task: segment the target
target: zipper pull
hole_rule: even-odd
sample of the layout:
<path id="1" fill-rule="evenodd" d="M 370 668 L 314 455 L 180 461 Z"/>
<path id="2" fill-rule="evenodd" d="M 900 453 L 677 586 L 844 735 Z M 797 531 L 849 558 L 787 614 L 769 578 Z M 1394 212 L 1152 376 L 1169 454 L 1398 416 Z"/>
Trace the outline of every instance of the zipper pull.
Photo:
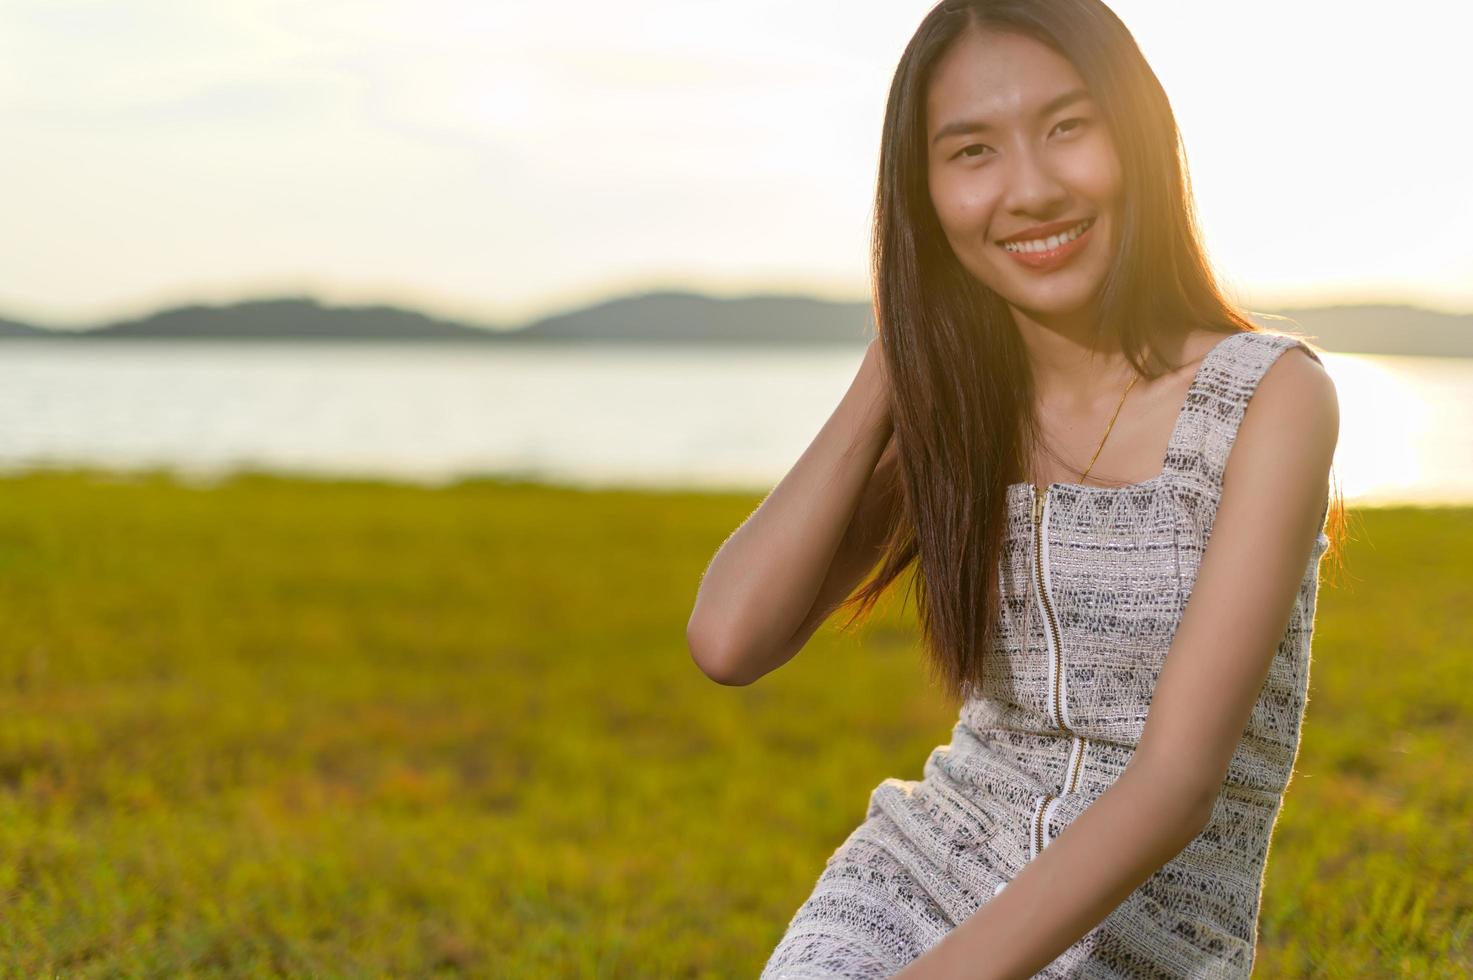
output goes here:
<path id="1" fill-rule="evenodd" d="M 1043 510 L 1045 497 L 1047 489 L 1041 494 L 1035 486 L 1033 492 L 1034 496 L 1033 517 L 1035 524 L 1041 521 Z"/>

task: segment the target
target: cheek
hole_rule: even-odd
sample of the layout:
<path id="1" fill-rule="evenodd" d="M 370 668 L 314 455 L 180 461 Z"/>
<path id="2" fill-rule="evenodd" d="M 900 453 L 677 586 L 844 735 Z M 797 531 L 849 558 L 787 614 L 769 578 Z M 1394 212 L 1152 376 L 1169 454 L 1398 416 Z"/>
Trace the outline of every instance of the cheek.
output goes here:
<path id="1" fill-rule="evenodd" d="M 941 224 L 949 233 L 970 235 L 985 231 L 987 217 L 990 213 L 991 206 L 985 195 L 978 194 L 975 189 L 956 182 L 943 183 L 933 185 L 933 204 Z"/>
<path id="2" fill-rule="evenodd" d="M 1078 165 L 1076 169 L 1077 185 L 1096 201 L 1111 201 L 1120 193 L 1121 171 L 1119 161 L 1110 142 L 1105 138 L 1092 141 L 1076 158 Z"/>

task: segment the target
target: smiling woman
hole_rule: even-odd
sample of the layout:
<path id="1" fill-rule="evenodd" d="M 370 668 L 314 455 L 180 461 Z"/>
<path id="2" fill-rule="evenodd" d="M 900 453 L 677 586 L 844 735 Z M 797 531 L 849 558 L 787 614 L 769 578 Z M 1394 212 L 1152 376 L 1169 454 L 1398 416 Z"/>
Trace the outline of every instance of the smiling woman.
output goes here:
<path id="1" fill-rule="evenodd" d="M 864 821 L 835 852 L 766 963 L 763 980 L 828 977 L 1249 977 L 1254 959 L 1261 888 L 1272 831 L 1293 770 L 1306 698 L 1320 559 L 1329 551 L 1329 469 L 1339 431 L 1337 396 L 1314 348 L 1293 336 L 1262 331 L 1223 298 L 1197 238 L 1177 129 L 1164 92 L 1126 29 L 1099 0 L 946 0 L 924 18 L 895 73 L 885 116 L 873 247 L 878 334 L 845 401 L 789 474 L 716 554 L 702 582 L 688 632 L 697 662 L 723 683 L 749 684 L 789 660 L 838 608 L 854 607 L 851 624 L 914 565 L 926 654 L 945 691 L 963 702 L 952 743 L 933 752 L 919 781 L 888 779 L 872 792 Z"/>

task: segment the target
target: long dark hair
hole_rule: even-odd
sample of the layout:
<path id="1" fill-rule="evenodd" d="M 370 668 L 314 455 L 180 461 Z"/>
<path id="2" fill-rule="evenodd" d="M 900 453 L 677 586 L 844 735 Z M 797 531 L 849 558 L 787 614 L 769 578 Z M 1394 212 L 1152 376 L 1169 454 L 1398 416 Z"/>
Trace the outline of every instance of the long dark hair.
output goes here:
<path id="1" fill-rule="evenodd" d="M 884 120 L 871 250 L 874 315 L 887 365 L 897 461 L 889 531 L 878 571 L 840 606 L 855 608 L 844 629 L 864 618 L 891 583 L 916 562 L 917 608 L 933 677 L 952 700 L 963 699 L 982 689 L 983 657 L 993 644 L 998 616 L 998 575 L 1009 484 L 1026 479 L 1022 462 L 1038 440 L 1031 367 L 1007 302 L 962 267 L 941 228 L 929 195 L 925 100 L 933 68 L 952 43 L 969 28 L 989 28 L 1025 34 L 1053 48 L 1072 63 L 1105 116 L 1117 150 L 1124 182 L 1119 248 L 1100 292 L 1101 334 L 1117 336 L 1128 360 L 1148 379 L 1175 367 L 1162 362 L 1156 343 L 1162 336 L 1202 329 L 1228 333 L 1260 329 L 1224 297 L 1200 241 L 1184 150 L 1166 94 L 1125 26 L 1101 0 L 945 0 L 927 14 L 901 56 L 890 90 Z M 1331 537 L 1344 539 L 1344 502 L 1336 492 Z"/>

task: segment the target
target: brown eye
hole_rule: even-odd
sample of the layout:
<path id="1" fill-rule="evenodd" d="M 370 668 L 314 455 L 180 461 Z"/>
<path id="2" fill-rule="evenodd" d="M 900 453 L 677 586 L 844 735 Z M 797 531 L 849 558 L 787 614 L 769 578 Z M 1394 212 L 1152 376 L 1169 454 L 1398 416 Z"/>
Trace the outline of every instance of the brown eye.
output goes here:
<path id="1" fill-rule="evenodd" d="M 956 156 L 961 157 L 974 158 L 980 154 L 967 153 L 970 149 L 989 149 L 985 144 L 970 144 L 958 152 Z"/>
<path id="2" fill-rule="evenodd" d="M 1085 120 L 1078 118 L 1071 118 L 1060 123 L 1054 128 L 1058 129 L 1060 127 L 1066 126 L 1071 123 L 1079 124 L 1068 131 L 1072 131 L 1085 123 Z"/>

